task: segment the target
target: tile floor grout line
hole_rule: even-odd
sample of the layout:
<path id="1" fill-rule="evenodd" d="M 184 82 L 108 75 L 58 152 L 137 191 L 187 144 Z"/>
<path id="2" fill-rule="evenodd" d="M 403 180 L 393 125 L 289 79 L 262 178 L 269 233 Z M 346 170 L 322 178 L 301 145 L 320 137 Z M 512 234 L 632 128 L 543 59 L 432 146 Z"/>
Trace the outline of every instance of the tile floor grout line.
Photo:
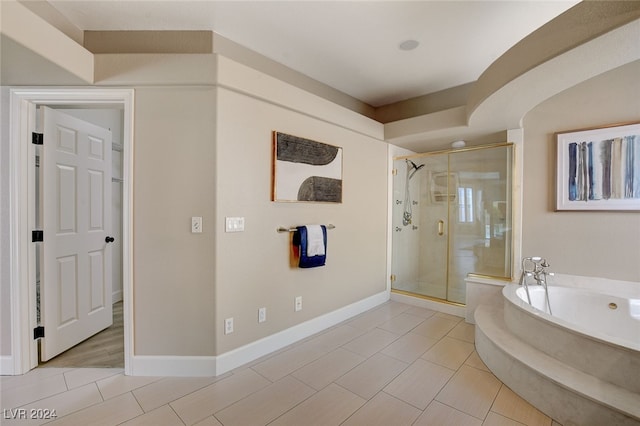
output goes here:
<path id="1" fill-rule="evenodd" d="M 216 380 L 204 386 L 197 389 L 191 391 L 177 398 L 167 402 L 162 405 L 170 405 L 170 404 L 175 402 L 178 400 L 188 396 L 191 395 L 195 394 L 195 393 L 203 390 L 211 386 L 221 382 L 224 380 L 231 378 L 233 376 L 228 376 L 230 377 L 225 377 L 224 379 Z"/>
<path id="2" fill-rule="evenodd" d="M 524 423 L 505 414 L 501 413 L 497 411 L 493 411 L 493 407 L 495 404 L 497 400 L 498 396 L 503 388 L 507 388 L 517 396 L 520 398 L 522 398 L 518 395 L 505 384 L 501 382 L 501 386 L 492 403 L 489 411 L 508 419 L 520 424 L 527 426 L 527 423 Z M 552 419 L 548 416 L 545 414 L 546 417 L 549 417 L 550 421 L 550 423 L 546 426 L 552 426 L 553 419 Z"/>
<path id="3" fill-rule="evenodd" d="M 67 391 L 71 390 L 68 383 L 66 374 L 68 373 L 64 372 L 63 371 L 62 375 L 65 385 L 65 386 L 67 389 Z M 73 371 L 72 369 L 71 371 Z"/>
<path id="4" fill-rule="evenodd" d="M 250 369 L 255 373 L 259 375 L 261 377 L 270 382 L 270 384 L 272 384 L 276 382 L 278 380 L 274 381 L 272 380 L 267 377 L 258 371 L 252 368 L 256 366 L 248 367 L 248 369 Z M 285 377 L 284 375 L 283 377 Z"/>
<path id="5" fill-rule="evenodd" d="M 264 425 L 266 426 L 274 422 L 303 403 L 311 398 L 312 398 L 317 395 L 320 391 L 313 388 L 309 385 L 302 381 L 294 377 L 291 377 L 306 386 L 314 390 L 314 392 L 306 398 L 303 400 L 299 402 L 267 423 Z"/>
<path id="6" fill-rule="evenodd" d="M 173 406 L 170 405 L 172 404 L 166 404 L 169 408 L 171 410 L 175 413 L 176 417 L 181 421 L 184 426 L 187 426 L 187 424 L 185 420 L 176 412 Z M 204 417 L 204 418 L 198 421 L 199 422 L 204 420 L 208 417 Z"/>
<path id="7" fill-rule="evenodd" d="M 19 406 L 17 407 L 19 408 L 23 408 L 31 404 L 34 404 L 49 398 L 59 395 L 61 395 L 72 390 L 71 388 L 70 390 L 66 381 L 66 378 L 63 374 L 63 379 L 66 390 L 56 392 L 49 394 L 46 396 L 39 398 L 35 400 L 30 400 L 26 402 Z M 28 386 L 34 385 L 37 383 L 33 383 L 29 385 L 25 385 Z M 58 374 L 47 377 L 50 378 L 55 376 Z M 10 408 L 12 407 L 8 407 L 6 408 Z"/>
<path id="8" fill-rule="evenodd" d="M 483 422 L 483 425 L 486 420 L 486 418 L 491 411 L 491 410 L 488 411 L 484 418 L 480 418 L 474 415 L 465 412 L 451 405 L 436 399 L 437 395 L 433 398 L 431 402 L 438 402 L 438 403 L 446 406 L 458 412 L 463 414 L 474 418 Z"/>
<path id="9" fill-rule="evenodd" d="M 142 406 L 138 398 L 133 391 L 129 391 L 119 395 L 117 396 L 127 395 L 125 394 L 130 393 L 136 402 L 140 407 L 143 414 L 140 415 L 148 414 L 147 413 Z M 165 404 L 165 405 L 169 405 L 169 403 Z"/>
<path id="10" fill-rule="evenodd" d="M 96 402 L 82 407 L 69 412 L 63 416 L 52 420 L 50 422 L 46 422 L 46 423 L 50 423 L 66 418 L 83 410 L 103 404 L 105 401 L 101 394 L 100 395 L 99 389 L 96 382 L 91 382 L 84 385 L 82 386 L 87 386 L 90 384 L 94 384 L 98 391 L 102 400 L 103 401 Z"/>
<path id="11" fill-rule="evenodd" d="M 265 380 L 269 381 L 270 383 L 249 393 L 238 399 L 220 408 L 212 414 L 215 418 L 215 414 L 219 413 L 224 410 L 245 399 L 259 392 L 276 383 L 271 381 L 265 377 Z M 258 373 L 254 371 L 255 373 L 260 375 L 262 378 L 263 376 Z M 220 423 L 224 425 L 220 420 Z M 282 378 L 287 377 L 286 375 Z M 219 382 L 214 382 L 217 383 Z M 214 384 L 213 382 L 212 385 Z M 174 402 L 176 401 L 171 401 Z"/>

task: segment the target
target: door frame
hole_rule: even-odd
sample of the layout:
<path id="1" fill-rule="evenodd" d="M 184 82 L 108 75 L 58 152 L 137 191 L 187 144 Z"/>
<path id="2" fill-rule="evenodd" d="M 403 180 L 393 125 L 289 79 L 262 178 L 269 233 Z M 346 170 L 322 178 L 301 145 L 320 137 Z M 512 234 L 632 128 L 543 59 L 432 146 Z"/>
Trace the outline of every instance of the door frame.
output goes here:
<path id="1" fill-rule="evenodd" d="M 30 234 L 35 225 L 35 147 L 31 142 L 31 132 L 36 131 L 36 107 L 41 105 L 50 106 L 65 105 L 93 107 L 114 107 L 123 108 L 123 174 L 122 245 L 124 348 L 125 374 L 130 375 L 132 371 L 132 361 L 134 345 L 133 314 L 133 234 L 133 153 L 134 89 L 53 88 L 10 88 L 10 141 L 9 145 L 10 175 L 10 236 L 11 342 L 14 375 L 24 374 L 38 365 L 37 341 L 33 339 L 33 330 L 36 325 L 35 286 L 35 276 L 36 244 L 31 242 Z"/>

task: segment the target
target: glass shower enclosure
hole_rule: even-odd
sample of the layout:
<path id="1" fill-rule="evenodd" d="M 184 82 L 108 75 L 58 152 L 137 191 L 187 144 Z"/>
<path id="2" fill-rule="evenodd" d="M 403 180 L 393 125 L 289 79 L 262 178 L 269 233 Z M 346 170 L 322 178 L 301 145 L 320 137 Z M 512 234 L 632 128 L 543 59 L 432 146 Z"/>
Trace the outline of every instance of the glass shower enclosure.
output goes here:
<path id="1" fill-rule="evenodd" d="M 512 279 L 512 188 L 513 144 L 497 144 L 493 145 L 421 154 L 394 158 L 392 266 L 392 291 L 458 304 L 466 304 L 465 279 L 469 273 L 494 278 Z"/>

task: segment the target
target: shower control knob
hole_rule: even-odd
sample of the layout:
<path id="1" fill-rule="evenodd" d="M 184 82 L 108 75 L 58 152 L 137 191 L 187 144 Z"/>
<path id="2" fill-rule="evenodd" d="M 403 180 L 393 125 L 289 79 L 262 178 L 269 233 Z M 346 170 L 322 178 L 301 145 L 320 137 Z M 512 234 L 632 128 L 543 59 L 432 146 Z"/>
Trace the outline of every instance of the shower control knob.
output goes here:
<path id="1" fill-rule="evenodd" d="M 116 240 L 112 237 L 108 236 L 105 238 L 105 242 L 107 243 L 111 243 L 115 241 Z"/>

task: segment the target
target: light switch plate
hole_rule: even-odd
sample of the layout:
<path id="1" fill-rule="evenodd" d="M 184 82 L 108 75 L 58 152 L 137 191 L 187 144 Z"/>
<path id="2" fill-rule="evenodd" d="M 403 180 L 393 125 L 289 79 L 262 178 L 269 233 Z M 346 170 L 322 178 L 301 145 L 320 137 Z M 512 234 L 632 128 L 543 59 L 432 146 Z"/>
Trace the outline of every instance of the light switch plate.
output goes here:
<path id="1" fill-rule="evenodd" d="M 242 232 L 244 231 L 244 227 L 245 219 L 244 217 L 226 217 L 225 220 L 225 231 L 228 232 Z"/>
<path id="2" fill-rule="evenodd" d="M 191 228 L 191 232 L 194 233 L 202 233 L 202 217 L 192 217 Z"/>

